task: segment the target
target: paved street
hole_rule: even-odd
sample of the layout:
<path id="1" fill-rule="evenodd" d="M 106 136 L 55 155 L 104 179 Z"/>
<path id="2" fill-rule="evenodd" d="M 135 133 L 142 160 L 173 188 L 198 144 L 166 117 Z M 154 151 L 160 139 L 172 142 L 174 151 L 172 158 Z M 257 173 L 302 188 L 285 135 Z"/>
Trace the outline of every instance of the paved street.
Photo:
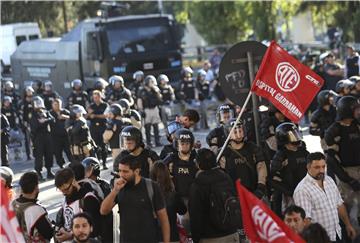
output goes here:
<path id="1" fill-rule="evenodd" d="M 51 219 L 55 219 L 56 214 L 62 202 L 63 197 L 61 192 L 57 190 L 54 185 L 54 180 L 48 180 L 41 183 L 40 188 L 39 200 L 47 209 L 49 213 Z M 18 181 L 22 173 L 33 169 L 33 161 L 17 161 L 12 164 L 12 168 L 15 174 L 15 183 Z M 307 145 L 307 149 L 311 152 L 317 151 L 321 150 L 320 145 L 319 137 L 315 137 L 307 134 L 307 129 L 303 131 L 304 135 L 304 139 Z M 208 131 L 203 130 L 195 133 L 195 137 L 200 140 L 203 146 L 207 146 L 205 140 Z M 101 177 L 109 180 L 111 177 L 110 172 L 112 171 L 109 169 L 101 172 Z M 108 161 L 108 167 L 112 169 L 112 160 L 109 156 Z M 53 168 L 53 171 L 56 172 L 59 168 L 56 164 Z M 166 140 L 165 136 L 162 136 L 162 143 L 165 144 Z M 160 148 L 155 148 L 156 152 L 160 153 Z M 44 176 L 46 176 L 46 172 L 43 170 Z"/>

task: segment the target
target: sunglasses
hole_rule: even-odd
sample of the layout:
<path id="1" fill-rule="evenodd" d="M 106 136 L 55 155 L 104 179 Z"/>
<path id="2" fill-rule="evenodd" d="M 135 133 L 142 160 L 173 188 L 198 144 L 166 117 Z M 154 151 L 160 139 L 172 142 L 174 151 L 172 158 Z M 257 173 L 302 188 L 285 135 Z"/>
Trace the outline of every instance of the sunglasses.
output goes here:
<path id="1" fill-rule="evenodd" d="M 67 186 L 62 185 L 60 188 L 56 188 L 59 190 L 63 192 L 67 192 L 71 187 L 73 183 L 74 180 L 72 180 L 70 184 Z"/>

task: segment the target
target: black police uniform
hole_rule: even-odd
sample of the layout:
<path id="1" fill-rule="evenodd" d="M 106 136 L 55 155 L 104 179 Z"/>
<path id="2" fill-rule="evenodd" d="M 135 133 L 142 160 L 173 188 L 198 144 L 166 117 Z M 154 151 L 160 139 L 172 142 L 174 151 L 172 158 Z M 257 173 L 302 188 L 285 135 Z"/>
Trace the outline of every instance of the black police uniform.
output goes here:
<path id="1" fill-rule="evenodd" d="M 60 98 L 60 97 L 58 93 L 54 91 L 52 91 L 49 93 L 45 91 L 44 92 L 42 95 L 42 99 L 43 97 L 45 107 L 47 110 L 51 110 L 52 108 L 52 103 L 55 98 Z"/>
<path id="2" fill-rule="evenodd" d="M 118 101 L 123 98 L 129 100 L 129 101 L 132 100 L 131 91 L 124 87 L 117 90 L 113 88 L 112 87 L 106 97 L 107 102 L 113 103 Z"/>
<path id="3" fill-rule="evenodd" d="M 86 123 L 86 119 L 73 120 L 75 119 L 71 118 L 65 121 L 65 127 L 68 133 L 70 145 L 70 150 L 72 154 L 73 160 L 75 162 L 80 162 L 86 157 L 90 156 L 94 157 L 95 153 L 93 144 L 89 128 Z M 90 151 L 84 151 L 84 147 L 88 147 Z"/>
<path id="4" fill-rule="evenodd" d="M 340 122 L 334 122 L 325 132 L 324 138 L 328 147 L 329 145 L 328 152 L 329 157 L 327 161 L 329 169 L 329 173 L 334 173 L 341 181 L 348 182 L 352 179 L 344 172 L 342 167 L 346 168 L 347 167 L 360 166 L 360 127 L 359 123 L 354 119 L 351 124 L 348 126 L 341 125 Z M 332 148 L 335 145 L 337 145 L 338 151 Z M 340 160 L 339 162 L 336 158 L 337 155 Z"/>
<path id="5" fill-rule="evenodd" d="M 210 83 L 207 81 L 202 82 L 204 83 L 198 82 L 197 83 L 197 88 L 199 91 L 199 100 L 201 100 L 201 101 L 206 99 L 210 99 L 211 98 L 210 95 Z"/>
<path id="6" fill-rule="evenodd" d="M 306 159 L 309 153 L 306 149 L 305 143 L 301 141 L 301 145 L 298 147 L 297 151 L 293 151 L 289 150 L 282 146 L 275 154 L 271 162 L 270 179 L 272 188 L 274 189 L 273 198 L 273 208 L 275 212 L 279 215 L 281 215 L 281 210 L 282 194 L 292 197 L 293 194 L 296 187 L 299 183 L 305 176 L 307 172 L 306 164 Z M 279 179 L 275 181 L 274 177 L 278 177 Z"/>
<path id="7" fill-rule="evenodd" d="M 9 107 L 4 107 L 4 105 L 1 109 L 2 114 L 4 114 L 7 118 L 11 129 L 18 129 L 18 125 L 20 121 L 19 122 L 19 117 L 16 110 L 11 106 Z"/>
<path id="8" fill-rule="evenodd" d="M 322 139 L 324 138 L 325 130 L 335 121 L 336 115 L 336 109 L 332 106 L 331 105 L 329 111 L 327 111 L 320 107 L 315 110 L 311 117 L 311 123 L 312 123 L 317 126 L 316 127 L 311 125 L 309 131 L 311 135 L 318 136 Z"/>
<path id="9" fill-rule="evenodd" d="M 347 70 L 347 78 L 349 78 L 353 76 L 359 76 L 359 67 L 358 65 L 360 56 L 356 55 L 355 56 L 349 57 L 346 58 L 346 62 L 345 63 Z"/>
<path id="10" fill-rule="evenodd" d="M 10 125 L 5 115 L 3 114 L 1 114 L 1 165 L 4 166 L 9 166 L 8 154 L 8 150 L 9 138 Z"/>
<path id="11" fill-rule="evenodd" d="M 31 154 L 30 147 L 30 131 L 29 124 L 32 114 L 33 107 L 31 99 L 30 101 L 25 100 L 27 99 L 25 98 L 24 98 L 20 105 L 20 115 L 22 122 L 22 129 L 25 139 L 25 148 L 28 160 L 29 159 L 31 158 L 30 155 Z"/>
<path id="12" fill-rule="evenodd" d="M 19 107 L 19 106 L 21 99 L 19 95 L 14 91 L 16 90 L 12 90 L 10 91 L 4 90 L 2 93 L 2 97 L 7 96 L 11 97 L 12 101 L 12 106 L 16 111 Z"/>
<path id="13" fill-rule="evenodd" d="M 83 106 L 85 108 L 89 99 L 88 95 L 86 91 L 77 91 L 73 90 L 67 99 L 67 107 L 69 108 L 73 105 L 77 104 Z"/>
<path id="14" fill-rule="evenodd" d="M 156 152 L 150 149 L 146 148 L 142 149 L 144 150 L 137 156 L 134 156 L 134 160 L 142 161 L 141 162 L 141 171 L 140 173 L 142 177 L 149 178 L 150 174 L 149 158 L 152 162 L 154 162 L 160 159 Z M 113 164 L 113 169 L 114 171 L 118 171 L 119 169 L 119 164 L 122 158 L 123 158 L 130 155 L 129 151 L 124 150 L 118 155 Z"/>
<path id="15" fill-rule="evenodd" d="M 40 174 L 43 166 L 43 157 L 45 160 L 45 166 L 49 174 L 53 165 L 53 151 L 50 131 L 50 124 L 56 121 L 49 111 L 43 110 L 35 111 L 32 112 L 32 116 L 30 120 L 31 135 L 34 149 L 33 153 L 35 158 L 35 169 L 39 175 Z M 39 119 L 46 119 L 44 123 L 40 123 Z"/>
<path id="16" fill-rule="evenodd" d="M 181 84 L 180 90 L 183 96 L 183 100 L 187 102 L 187 103 L 191 103 L 191 101 L 195 99 L 195 94 L 196 86 L 194 81 L 183 81 Z"/>
<path id="17" fill-rule="evenodd" d="M 98 148 L 97 147 L 97 152 L 98 158 L 102 159 L 104 166 L 106 163 L 107 153 L 106 146 L 103 140 L 103 134 L 106 128 L 106 119 L 104 118 L 92 118 L 94 119 L 89 118 L 90 122 L 90 130 L 91 136 Z M 89 108 L 93 110 L 93 114 L 98 115 L 102 115 L 108 107 L 107 103 L 103 102 L 102 102 L 98 105 L 94 103 L 92 103 Z"/>
<path id="18" fill-rule="evenodd" d="M 50 114 L 54 117 L 55 121 L 55 122 L 51 124 L 51 133 L 53 145 L 54 154 L 58 165 L 62 168 L 62 167 L 65 163 L 62 153 L 64 151 L 69 161 L 71 162 L 73 161 L 71 152 L 70 151 L 70 145 L 69 140 L 65 127 L 65 120 L 62 120 L 58 118 L 59 114 L 69 116 L 70 112 L 65 109 L 62 109 L 58 115 L 55 111 L 51 110 Z"/>
<path id="19" fill-rule="evenodd" d="M 163 104 L 167 105 L 168 103 L 169 105 L 172 100 L 173 100 L 174 92 L 173 88 L 169 85 L 168 84 L 164 86 L 159 86 L 160 91 L 162 96 Z"/>
<path id="20" fill-rule="evenodd" d="M 173 182 L 176 190 L 182 198 L 188 198 L 191 184 L 194 182 L 196 174 L 198 170 L 198 166 L 195 161 L 196 153 L 191 153 L 190 157 L 188 161 L 181 160 L 178 155 L 178 153 L 172 153 L 167 156 L 163 161 L 168 167 L 172 176 Z"/>

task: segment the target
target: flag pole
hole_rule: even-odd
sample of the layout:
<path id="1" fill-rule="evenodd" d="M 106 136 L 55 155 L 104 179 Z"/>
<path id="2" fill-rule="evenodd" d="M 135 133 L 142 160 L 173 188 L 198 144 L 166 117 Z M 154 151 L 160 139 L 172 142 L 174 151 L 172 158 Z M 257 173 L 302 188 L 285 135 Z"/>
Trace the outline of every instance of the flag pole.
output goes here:
<path id="1" fill-rule="evenodd" d="M 220 159 L 230 139 L 230 137 L 234 130 L 237 124 L 240 120 L 241 116 L 242 116 L 249 101 L 251 97 L 252 93 L 250 90 L 249 93 L 246 99 L 236 120 L 236 121 L 230 131 L 228 136 L 221 149 L 217 157 L 217 161 L 218 163 Z"/>

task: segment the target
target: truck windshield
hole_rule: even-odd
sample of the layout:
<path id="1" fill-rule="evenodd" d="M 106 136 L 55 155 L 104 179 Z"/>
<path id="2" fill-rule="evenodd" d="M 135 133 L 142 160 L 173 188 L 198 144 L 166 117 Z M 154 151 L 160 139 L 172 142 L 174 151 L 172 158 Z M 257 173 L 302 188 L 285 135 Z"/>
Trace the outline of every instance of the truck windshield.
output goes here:
<path id="1" fill-rule="evenodd" d="M 109 51 L 112 56 L 119 54 L 124 54 L 141 53 L 169 50 L 175 48 L 174 39 L 168 23 L 163 20 L 159 21 L 147 20 L 136 20 L 132 21 L 124 21 L 106 24 L 106 29 Z"/>

